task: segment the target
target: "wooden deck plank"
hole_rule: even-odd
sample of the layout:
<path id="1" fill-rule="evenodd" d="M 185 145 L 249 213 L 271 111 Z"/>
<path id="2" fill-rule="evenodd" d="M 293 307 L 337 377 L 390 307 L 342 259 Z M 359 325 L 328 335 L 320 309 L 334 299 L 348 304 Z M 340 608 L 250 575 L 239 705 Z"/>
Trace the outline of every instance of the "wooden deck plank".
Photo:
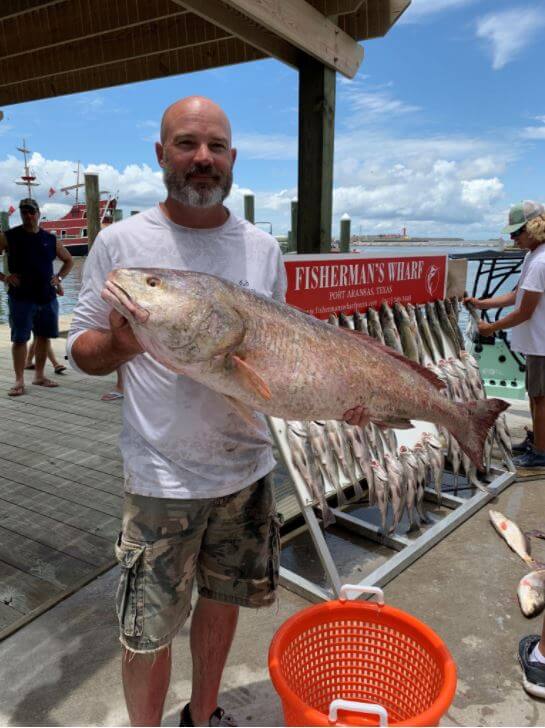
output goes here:
<path id="1" fill-rule="evenodd" d="M 35 454 L 31 449 L 3 446 L 0 451 L 4 460 L 10 461 L 51 474 L 57 474 L 64 478 L 109 492 L 114 494 L 121 493 L 123 489 L 123 479 L 88 469 L 77 463 L 70 463 L 50 457 L 45 457 L 41 454 Z"/>
<path id="2" fill-rule="evenodd" d="M 9 606 L 0 601 L 0 631 L 4 630 L 8 626 L 21 619 L 23 613 L 17 610 L 10 604 Z"/>
<path id="3" fill-rule="evenodd" d="M 7 480 L 29 486 L 38 490 L 55 495 L 68 501 L 85 506 L 91 507 L 105 514 L 112 516 L 118 515 L 121 511 L 123 492 L 120 484 L 118 484 L 117 492 L 113 493 L 67 479 L 48 473 L 16 463 L 0 459 L 0 471 Z"/>
<path id="4" fill-rule="evenodd" d="M 95 567 L 81 561 L 7 529 L 0 527 L 0 561 L 5 563 L 23 572 L 40 578 L 60 588 L 67 587 L 95 571 Z"/>
<path id="5" fill-rule="evenodd" d="M 66 443 L 67 439 L 64 434 L 60 439 L 58 431 L 54 430 L 35 424 L 32 429 L 32 434 L 29 436 L 29 429 L 26 423 L 19 423 L 16 418 L 0 417 L 0 424 L 5 423 L 4 431 L 9 433 L 10 438 L 15 439 L 15 435 L 20 435 L 22 444 L 35 436 L 38 442 L 44 445 L 50 444 L 58 448 L 60 442 Z M 79 452 L 90 454 L 96 456 L 98 452 L 101 458 L 118 463 L 120 454 L 117 445 L 89 440 L 85 436 L 77 439 L 77 448 Z M 69 438 L 72 443 L 74 438 Z"/>
<path id="6" fill-rule="evenodd" d="M 55 520 L 107 539 L 113 540 L 120 527 L 120 517 L 107 515 L 92 508 L 84 506 L 22 484 L 13 482 L 0 477 L 0 499 L 18 506 L 34 513 L 47 516 Z"/>
<path id="7" fill-rule="evenodd" d="M 0 431 L 0 440 L 1 450 L 6 451 L 11 447 L 15 447 L 28 450 L 38 456 L 59 461 L 70 465 L 76 463 L 94 472 L 98 475 L 103 474 L 123 479 L 123 468 L 121 462 L 88 453 L 78 449 L 50 443 L 44 443 L 30 435 L 24 437 L 17 433 L 13 434 Z"/>
<path id="8" fill-rule="evenodd" d="M 1 516 L 0 525 L 16 533 L 29 538 L 82 561 L 96 566 L 112 557 L 114 543 L 99 536 L 93 535 L 59 521 L 13 504 L 0 499 L 0 512 Z"/>
<path id="9" fill-rule="evenodd" d="M 55 476 L 61 479 L 71 481 L 77 485 L 81 484 L 93 489 L 116 496 L 121 496 L 123 492 L 123 479 L 87 470 L 77 464 L 69 465 L 63 462 L 33 454 L 32 451 L 21 448 L 10 447 L 4 446 L 0 451 L 2 455 L 0 461 L 13 466 L 15 472 L 19 472 L 19 466 L 25 467 L 31 476 L 39 478 L 43 475 L 48 476 Z M 19 482 L 17 476 L 11 479 Z"/>
<path id="10" fill-rule="evenodd" d="M 13 605 L 14 609 L 25 614 L 33 610 L 52 597 L 62 594 L 62 589 L 38 577 L 23 572 L 5 563 L 0 561 L 0 601 L 9 606 Z"/>
<path id="11" fill-rule="evenodd" d="M 45 430 L 62 435 L 65 440 L 67 432 L 66 423 L 61 420 L 47 419 L 28 413 L 24 410 L 14 411 L 6 408 L 0 416 L 0 423 L 5 424 L 5 429 L 11 430 L 12 427 L 19 427 L 24 426 L 27 431 L 30 428 L 38 427 Z M 70 437 L 77 436 L 79 444 L 81 438 L 90 443 L 110 445 L 117 445 L 119 434 L 119 427 L 111 428 L 112 432 L 108 433 L 88 426 L 70 425 Z"/>

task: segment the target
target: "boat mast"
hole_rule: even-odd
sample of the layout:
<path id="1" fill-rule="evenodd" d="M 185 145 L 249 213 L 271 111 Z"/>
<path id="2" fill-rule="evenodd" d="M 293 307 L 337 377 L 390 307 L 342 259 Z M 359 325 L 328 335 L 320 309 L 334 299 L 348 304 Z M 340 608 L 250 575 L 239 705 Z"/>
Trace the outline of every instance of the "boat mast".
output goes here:
<path id="1" fill-rule="evenodd" d="M 22 181 L 16 181 L 17 185 L 27 186 L 28 192 L 28 198 L 32 198 L 32 193 L 31 188 L 34 186 L 39 186 L 39 182 L 35 182 L 36 176 L 32 174 L 28 164 L 27 155 L 31 153 L 29 149 L 26 148 L 26 142 L 23 137 L 23 147 L 17 147 L 17 150 L 23 153 L 24 157 L 24 175 L 20 176 Z"/>
<path id="2" fill-rule="evenodd" d="M 79 199 L 78 194 L 79 188 L 84 186 L 84 184 L 79 182 L 80 178 L 80 162 L 78 159 L 77 166 L 77 170 L 74 170 L 74 175 L 75 173 L 77 178 L 76 180 L 76 184 L 61 188 L 61 191 L 66 193 L 67 195 L 70 190 L 75 190 L 75 205 L 78 205 L 78 201 Z"/>

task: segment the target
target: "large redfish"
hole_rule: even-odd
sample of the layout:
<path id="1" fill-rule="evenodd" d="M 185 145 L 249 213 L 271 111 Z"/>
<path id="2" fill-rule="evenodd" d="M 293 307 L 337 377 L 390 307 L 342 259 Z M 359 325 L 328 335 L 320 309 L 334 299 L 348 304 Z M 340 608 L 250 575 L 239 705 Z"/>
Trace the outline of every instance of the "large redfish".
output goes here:
<path id="1" fill-rule="evenodd" d="M 153 357 L 171 370 L 187 376 L 228 397 L 236 408 L 250 417 L 253 410 L 288 420 L 342 420 L 345 412 L 361 404 L 372 421 L 398 427 L 409 427 L 411 419 L 428 421 L 448 429 L 477 467 L 481 467 L 484 441 L 498 414 L 508 407 L 507 403 L 494 399 L 455 403 L 443 395 L 444 383 L 430 371 L 362 333 L 334 327 L 294 308 L 256 294 L 219 277 L 196 272 L 134 268 L 114 270 L 109 277 L 105 298 L 128 319 L 140 344 Z"/>

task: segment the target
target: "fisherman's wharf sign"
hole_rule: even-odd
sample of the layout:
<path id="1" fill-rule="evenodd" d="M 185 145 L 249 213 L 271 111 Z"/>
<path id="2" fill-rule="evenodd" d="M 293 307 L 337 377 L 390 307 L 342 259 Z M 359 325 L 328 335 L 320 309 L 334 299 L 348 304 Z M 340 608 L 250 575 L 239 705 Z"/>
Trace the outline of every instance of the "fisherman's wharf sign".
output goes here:
<path id="1" fill-rule="evenodd" d="M 394 301 L 417 304 L 444 298 L 446 285 L 447 255 L 425 254 L 374 258 L 362 255 L 346 254 L 302 255 L 285 255 L 284 260 L 288 281 L 287 302 L 321 319 L 327 319 L 330 313 L 341 313 L 351 314 L 356 310 L 363 312 L 369 307 L 379 307 L 384 300 L 391 305 Z"/>

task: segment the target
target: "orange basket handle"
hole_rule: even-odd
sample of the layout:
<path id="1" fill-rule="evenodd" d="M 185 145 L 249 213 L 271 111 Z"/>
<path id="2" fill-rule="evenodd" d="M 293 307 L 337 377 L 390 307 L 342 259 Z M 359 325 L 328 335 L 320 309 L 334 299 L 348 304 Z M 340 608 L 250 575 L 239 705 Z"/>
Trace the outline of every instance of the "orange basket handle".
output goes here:
<path id="1" fill-rule="evenodd" d="M 336 699 L 330 704 L 328 720 L 334 725 L 337 721 L 338 710 L 343 710 L 361 713 L 369 713 L 378 715 L 380 726 L 388 726 L 388 715 L 386 709 L 380 705 L 376 704 L 366 703 L 341 699 Z"/>
<path id="2" fill-rule="evenodd" d="M 379 606 L 384 606 L 384 592 L 378 587 L 372 586 L 346 584 L 341 586 L 339 594 L 339 601 L 343 602 L 350 598 L 350 593 L 355 592 L 358 597 L 361 594 L 367 593 L 376 595 Z"/>

